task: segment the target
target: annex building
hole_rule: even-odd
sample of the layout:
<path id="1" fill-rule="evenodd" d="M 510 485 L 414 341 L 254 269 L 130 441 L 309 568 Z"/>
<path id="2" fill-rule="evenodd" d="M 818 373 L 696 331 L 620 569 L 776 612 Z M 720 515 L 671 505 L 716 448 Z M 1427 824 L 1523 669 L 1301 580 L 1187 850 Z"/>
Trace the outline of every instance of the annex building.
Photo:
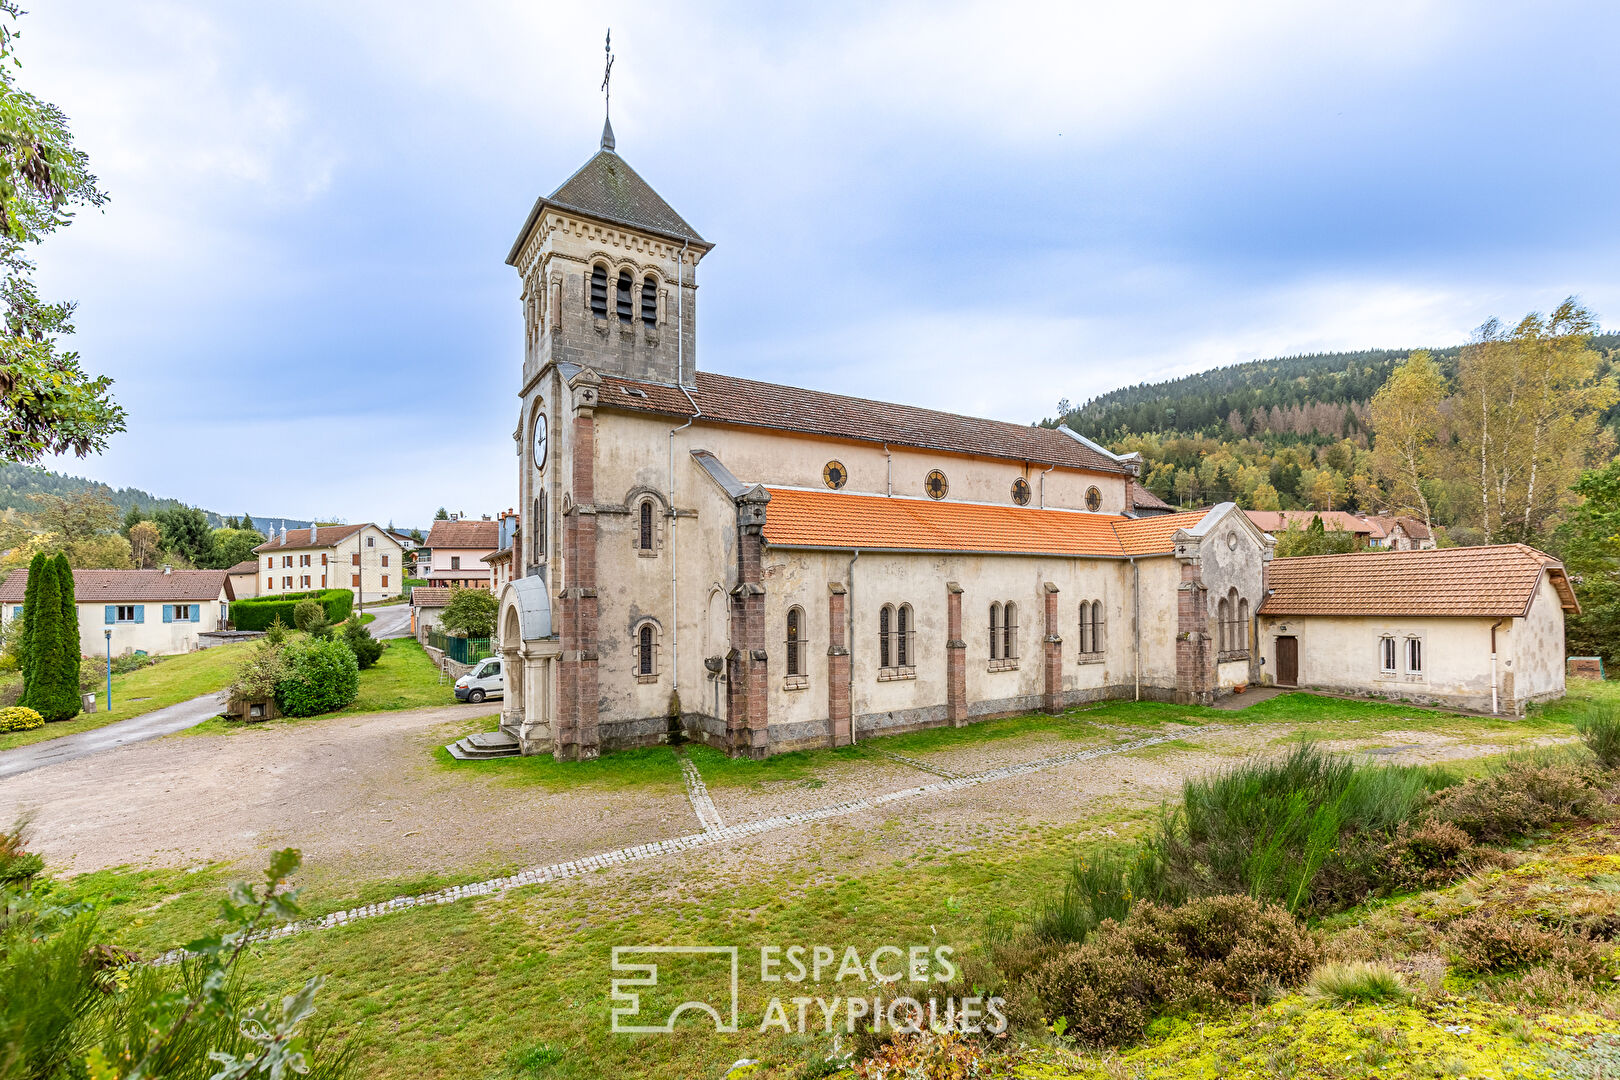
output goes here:
<path id="1" fill-rule="evenodd" d="M 1273 538 L 1233 505 L 1176 514 L 1138 486 L 1139 463 L 1074 434 L 778 385 L 699 370 L 696 325 L 698 267 L 713 247 L 617 154 L 610 126 L 597 155 L 529 212 L 506 259 L 520 276 L 525 345 L 517 431 L 519 524 L 511 537 L 511 579 L 501 587 L 497 634 L 508 682 L 501 726 L 523 751 L 574 759 L 680 735 L 751 757 L 1108 698 L 1208 703 L 1238 687 L 1277 682 L 1279 644 L 1299 686 L 1320 668 L 1313 649 L 1365 653 L 1367 664 L 1332 673 L 1334 688 L 1412 696 L 1430 682 L 1438 701 L 1457 683 L 1472 704 L 1493 661 L 1474 646 L 1445 651 L 1445 611 L 1423 613 L 1425 650 L 1410 678 L 1383 679 L 1384 640 L 1405 641 L 1402 611 L 1349 611 L 1329 630 L 1299 629 L 1336 616 L 1332 591 L 1322 610 L 1272 609 Z M 1563 688 L 1562 592 L 1552 586 L 1563 570 L 1543 555 L 1525 597 L 1557 596 L 1559 605 L 1534 607 L 1536 648 L 1515 654 L 1519 691 L 1498 695 L 1512 707 Z M 1523 633 L 1515 621 L 1490 610 L 1497 642 Z M 1444 675 L 1422 665 L 1442 656 L 1470 671 Z M 1352 556 L 1369 564 L 1443 553 Z"/>

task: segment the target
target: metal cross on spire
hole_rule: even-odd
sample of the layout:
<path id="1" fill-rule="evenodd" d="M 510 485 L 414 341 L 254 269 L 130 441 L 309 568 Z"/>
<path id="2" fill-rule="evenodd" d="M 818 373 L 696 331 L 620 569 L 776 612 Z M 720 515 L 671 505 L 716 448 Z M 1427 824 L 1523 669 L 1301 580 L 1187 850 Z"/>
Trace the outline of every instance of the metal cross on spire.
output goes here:
<path id="1" fill-rule="evenodd" d="M 604 77 L 601 86 L 604 96 L 604 108 L 605 118 L 601 149 L 612 152 L 615 148 L 615 142 L 611 126 L 610 113 L 610 102 L 611 94 L 610 83 L 614 58 L 611 48 L 611 28 L 608 28 L 604 47 L 605 57 Z"/>

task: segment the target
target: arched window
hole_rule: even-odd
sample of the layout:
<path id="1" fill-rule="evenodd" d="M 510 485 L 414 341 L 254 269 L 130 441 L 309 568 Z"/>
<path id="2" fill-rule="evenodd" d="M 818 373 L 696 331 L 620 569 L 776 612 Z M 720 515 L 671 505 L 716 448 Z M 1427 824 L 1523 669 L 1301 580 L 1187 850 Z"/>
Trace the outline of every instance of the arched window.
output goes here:
<path id="1" fill-rule="evenodd" d="M 1105 622 L 1102 602 L 1098 600 L 1091 603 L 1091 643 L 1093 653 L 1101 653 L 1105 651 L 1105 638 L 1104 634 Z"/>
<path id="2" fill-rule="evenodd" d="M 989 614 L 989 660 L 995 660 L 1000 658 L 1000 641 L 1001 607 L 1000 602 L 995 602 L 990 605 Z"/>
<path id="3" fill-rule="evenodd" d="M 607 290 L 607 269 L 605 265 L 597 264 L 591 271 L 589 294 L 590 309 L 594 317 L 606 318 L 608 313 Z"/>
<path id="4" fill-rule="evenodd" d="M 1415 637 L 1408 637 L 1405 642 L 1406 662 L 1406 673 L 1410 675 L 1421 675 L 1423 671 L 1423 644 L 1422 639 Z"/>
<path id="5" fill-rule="evenodd" d="M 897 610 L 896 619 L 896 658 L 897 666 L 905 667 L 914 662 L 911 636 L 912 632 L 912 610 L 909 604 L 901 604 Z"/>
<path id="6" fill-rule="evenodd" d="M 786 675 L 791 676 L 799 676 L 805 674 L 801 656 L 803 647 L 801 639 L 803 618 L 803 611 L 796 606 L 788 611 L 786 623 Z"/>
<path id="7" fill-rule="evenodd" d="M 1092 652 L 1090 627 L 1091 615 L 1090 610 L 1091 606 L 1090 602 L 1082 601 L 1079 606 L 1079 629 L 1078 652 L 1083 655 Z"/>
<path id="8" fill-rule="evenodd" d="M 1018 658 L 1017 635 L 1017 613 L 1016 604 L 1008 601 L 1003 610 L 1004 616 L 1002 640 L 1002 655 L 1004 659 L 1014 659 Z"/>
<path id="9" fill-rule="evenodd" d="M 657 279 L 651 275 L 647 275 L 643 281 L 641 291 L 641 319 L 647 329 L 654 329 L 657 324 Z"/>
<path id="10" fill-rule="evenodd" d="M 1228 629 L 1231 617 L 1229 603 L 1225 597 L 1218 601 L 1218 648 L 1220 652 L 1228 652 Z"/>
<path id="11" fill-rule="evenodd" d="M 617 282 L 616 310 L 619 321 L 627 324 L 633 321 L 633 280 L 629 270 L 621 270 Z"/>
<path id="12" fill-rule="evenodd" d="M 650 499 L 640 502 L 639 513 L 638 549 L 644 552 L 652 552 L 655 546 L 654 523 L 652 502 Z"/>
<path id="13" fill-rule="evenodd" d="M 538 507 L 536 517 L 535 534 L 536 554 L 542 556 L 546 555 L 548 538 L 548 527 L 547 516 L 548 502 L 546 493 L 542 491 L 537 499 Z"/>
<path id="14" fill-rule="evenodd" d="M 1250 647 L 1250 626 L 1249 601 L 1245 598 L 1240 600 L 1238 606 L 1236 626 L 1238 633 L 1236 648 L 1243 651 L 1248 651 Z"/>
<path id="15" fill-rule="evenodd" d="M 880 646 L 880 667 L 885 668 L 891 667 L 891 629 L 895 612 L 891 605 L 884 605 L 880 612 L 879 628 Z"/>
<path id="16" fill-rule="evenodd" d="M 1396 641 L 1391 637 L 1385 636 L 1380 639 L 1380 671 L 1387 674 L 1394 674 L 1397 669 L 1397 662 Z"/>
<path id="17" fill-rule="evenodd" d="M 644 623 L 640 628 L 637 636 L 636 657 L 636 669 L 638 676 L 649 677 L 656 674 L 656 644 L 654 626 L 650 623 Z"/>

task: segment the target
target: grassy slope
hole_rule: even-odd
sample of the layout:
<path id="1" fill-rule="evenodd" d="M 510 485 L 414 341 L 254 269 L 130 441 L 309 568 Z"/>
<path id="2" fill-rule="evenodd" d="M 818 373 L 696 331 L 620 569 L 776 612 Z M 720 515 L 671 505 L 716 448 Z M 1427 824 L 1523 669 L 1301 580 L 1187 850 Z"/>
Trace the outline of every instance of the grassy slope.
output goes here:
<path id="1" fill-rule="evenodd" d="M 165 658 L 139 671 L 113 677 L 112 710 L 81 715 L 70 721 L 48 724 L 44 728 L 0 735 L 0 750 L 58 737 L 120 721 L 221 689 L 229 682 L 246 644 L 233 644 Z M 98 706 L 104 705 L 105 687 L 97 691 Z"/>
<path id="2" fill-rule="evenodd" d="M 872 948 L 882 944 L 950 944 L 970 954 L 990 919 L 1015 915 L 1050 888 L 1076 850 L 1076 836 L 1105 823 L 1128 833 L 1140 820 L 1104 814 L 1074 830 L 1029 827 L 1016 843 L 964 852 L 929 849 L 895 861 L 890 839 L 906 832 L 904 810 L 873 830 L 829 829 L 826 840 L 788 873 L 758 875 L 749 868 L 695 880 L 667 861 L 479 900 L 408 912 L 267 946 L 257 976 L 266 992 L 290 992 L 310 971 L 328 974 L 321 1010 L 364 1044 L 367 1076 L 716 1076 L 739 1057 L 763 1058 L 779 1067 L 761 1076 L 791 1077 L 805 1055 L 828 1041 L 757 1033 L 763 1004 L 757 981 L 746 981 L 740 1034 L 695 1037 L 616 1036 L 609 1033 L 610 953 L 614 944 L 817 943 Z M 807 775 L 819 764 L 883 747 L 906 753 L 1039 731 L 1094 731 L 1090 725 L 1154 728 L 1170 723 L 1308 721 L 1327 735 L 1420 727 L 1492 739 L 1568 733 L 1564 705 L 1518 722 L 1430 713 L 1404 706 L 1288 695 L 1238 713 L 1123 702 L 1064 718 L 1031 717 L 885 740 L 862 747 L 753 762 L 732 761 L 698 746 L 689 749 L 710 783 L 742 783 Z M 107 914 L 118 940 L 149 951 L 166 948 L 198 930 L 227 871 L 214 866 L 189 875 L 177 871 L 105 872 L 73 881 L 75 895 L 109 892 L 122 898 Z M 673 754 L 659 748 L 570 766 L 542 758 L 444 767 L 505 769 L 520 784 L 619 783 L 632 799 L 638 783 L 678 783 Z M 309 905 L 316 913 L 454 882 L 438 878 L 343 885 Z M 509 1055 L 541 1046 L 561 1054 L 555 1063 L 533 1071 L 511 1065 Z M 844 994 L 865 990 L 845 981 L 809 993 Z M 718 973 L 699 975 L 699 988 L 719 989 Z M 647 1009 L 674 1004 L 659 992 L 649 995 Z M 1070 1057 L 1062 1070 L 1030 1075 L 1067 1076 L 1079 1065 Z"/>

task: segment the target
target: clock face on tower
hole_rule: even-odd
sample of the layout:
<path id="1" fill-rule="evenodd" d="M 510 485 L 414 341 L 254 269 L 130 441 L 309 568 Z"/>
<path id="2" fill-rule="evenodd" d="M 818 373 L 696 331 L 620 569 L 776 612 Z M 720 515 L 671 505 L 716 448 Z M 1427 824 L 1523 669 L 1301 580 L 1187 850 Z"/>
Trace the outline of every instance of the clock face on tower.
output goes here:
<path id="1" fill-rule="evenodd" d="M 532 441 L 534 462 L 537 469 L 542 469 L 546 463 L 548 451 L 548 429 L 546 416 L 542 408 L 535 416 Z"/>

